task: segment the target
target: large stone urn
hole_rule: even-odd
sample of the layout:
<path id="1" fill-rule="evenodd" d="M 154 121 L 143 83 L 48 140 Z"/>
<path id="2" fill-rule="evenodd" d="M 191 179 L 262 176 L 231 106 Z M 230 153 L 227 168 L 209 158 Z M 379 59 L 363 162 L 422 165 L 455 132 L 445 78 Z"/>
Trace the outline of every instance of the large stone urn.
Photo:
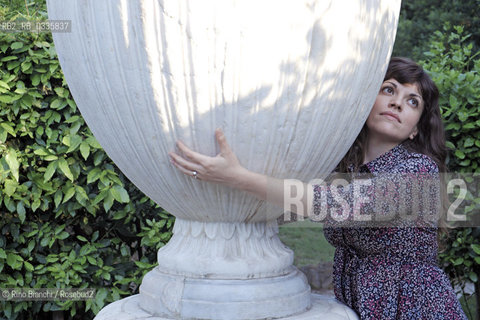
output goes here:
<path id="1" fill-rule="evenodd" d="M 53 33 L 56 50 L 71 92 L 88 125 L 108 154 L 129 179 L 148 196 L 176 217 L 173 238 L 158 253 L 158 266 L 144 277 L 139 294 L 109 305 L 98 314 L 96 319 L 321 319 L 354 319 L 353 312 L 332 299 L 312 295 L 303 274 L 292 266 L 293 254 L 277 237 L 276 218 L 284 212 L 281 208 L 274 208 L 246 193 L 192 179 L 180 173 L 169 163 L 168 152 L 175 149 L 175 140 L 179 140 L 203 154 L 214 155 L 219 151 L 213 136 L 215 128 L 222 128 L 242 164 L 252 170 L 281 178 L 313 179 L 322 177 L 333 169 L 356 137 L 368 115 L 384 75 L 395 36 L 400 0 L 47 0 L 49 19 L 71 20 L 71 33 Z"/>

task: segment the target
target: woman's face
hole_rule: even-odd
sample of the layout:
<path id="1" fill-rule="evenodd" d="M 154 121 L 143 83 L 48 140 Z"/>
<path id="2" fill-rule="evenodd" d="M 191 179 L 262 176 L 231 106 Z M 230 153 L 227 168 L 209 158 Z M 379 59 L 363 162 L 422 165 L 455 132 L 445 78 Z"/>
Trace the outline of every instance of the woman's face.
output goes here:
<path id="1" fill-rule="evenodd" d="M 424 108 L 424 102 L 416 84 L 402 84 L 392 78 L 384 81 L 378 94 L 373 107 L 366 122 L 369 136 L 374 135 L 377 141 L 384 141 L 390 143 L 398 144 L 409 138 L 413 139 L 418 132 L 416 128 Z"/>

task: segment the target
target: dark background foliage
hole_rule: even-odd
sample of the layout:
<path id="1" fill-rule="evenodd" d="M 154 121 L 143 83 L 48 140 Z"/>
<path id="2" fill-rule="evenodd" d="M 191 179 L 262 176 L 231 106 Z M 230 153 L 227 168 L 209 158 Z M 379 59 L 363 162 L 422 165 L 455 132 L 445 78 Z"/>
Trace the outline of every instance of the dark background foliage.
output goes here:
<path id="1" fill-rule="evenodd" d="M 409 57 L 416 61 L 423 59 L 423 53 L 428 50 L 431 35 L 436 31 L 442 30 L 445 22 L 447 22 L 452 26 L 462 26 L 466 34 L 471 34 L 470 40 L 474 45 L 473 51 L 477 53 L 480 43 L 480 17 L 479 13 L 480 5 L 480 0 L 403 0 L 402 3 L 398 30 L 394 47 L 394 55 Z"/>

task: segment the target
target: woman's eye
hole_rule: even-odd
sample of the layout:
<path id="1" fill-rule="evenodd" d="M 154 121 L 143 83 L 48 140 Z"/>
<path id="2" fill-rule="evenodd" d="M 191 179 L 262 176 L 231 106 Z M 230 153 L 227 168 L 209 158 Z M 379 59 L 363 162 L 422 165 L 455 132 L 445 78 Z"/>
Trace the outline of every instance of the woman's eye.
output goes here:
<path id="1" fill-rule="evenodd" d="M 382 88 L 382 92 L 389 94 L 392 94 L 394 91 L 392 87 L 388 86 Z"/>
<path id="2" fill-rule="evenodd" d="M 416 107 L 418 107 L 419 103 L 417 99 L 413 98 L 411 99 L 410 100 L 410 104 Z"/>

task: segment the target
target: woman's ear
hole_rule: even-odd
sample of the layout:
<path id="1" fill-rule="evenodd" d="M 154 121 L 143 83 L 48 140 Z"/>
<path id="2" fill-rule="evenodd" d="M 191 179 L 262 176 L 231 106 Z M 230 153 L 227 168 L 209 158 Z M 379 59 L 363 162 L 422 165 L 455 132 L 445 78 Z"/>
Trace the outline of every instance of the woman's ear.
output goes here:
<path id="1" fill-rule="evenodd" d="M 409 137 L 412 141 L 418 133 L 418 130 L 416 126 L 414 127 L 416 128 L 414 128 L 409 136 Z"/>

